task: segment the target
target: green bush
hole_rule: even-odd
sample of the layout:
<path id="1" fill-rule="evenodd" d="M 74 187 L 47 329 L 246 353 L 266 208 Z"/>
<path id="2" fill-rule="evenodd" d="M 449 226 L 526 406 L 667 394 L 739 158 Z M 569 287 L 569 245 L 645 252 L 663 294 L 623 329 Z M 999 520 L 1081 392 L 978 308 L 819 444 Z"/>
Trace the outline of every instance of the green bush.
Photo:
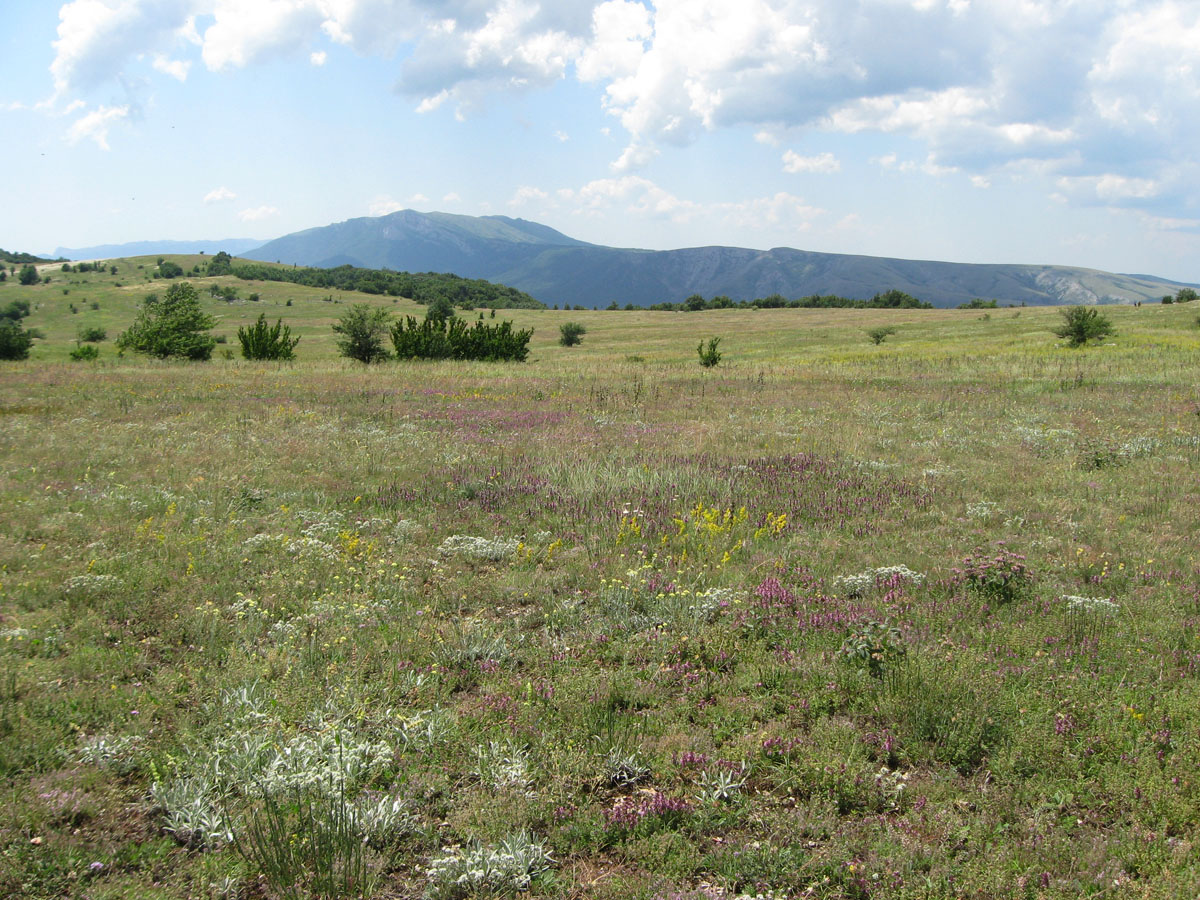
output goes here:
<path id="1" fill-rule="evenodd" d="M 14 321 L 18 321 L 30 314 L 30 303 L 26 300 L 14 300 L 0 308 L 0 319 L 6 319 Z"/>
<path id="2" fill-rule="evenodd" d="M 477 320 L 470 328 L 462 319 L 426 319 L 420 322 L 410 315 L 392 328 L 391 335 L 397 358 L 404 359 L 445 359 L 503 361 L 524 361 L 528 354 L 528 343 L 533 333 L 532 329 L 514 330 L 509 320 L 493 326 Z"/>
<path id="3" fill-rule="evenodd" d="M 560 326 L 560 333 L 559 344 L 568 347 L 580 344 L 587 330 L 583 324 L 575 322 L 567 322 Z"/>
<path id="4" fill-rule="evenodd" d="M 387 332 L 390 315 L 385 309 L 374 309 L 366 304 L 353 304 L 333 327 L 333 331 L 340 336 L 336 342 L 341 355 L 368 364 L 388 359 L 388 353 L 384 345 L 384 337 Z"/>
<path id="5" fill-rule="evenodd" d="M 22 360 L 28 358 L 30 348 L 35 336 L 33 332 L 24 328 L 16 321 L 9 319 L 0 319 L 0 360 Z"/>
<path id="6" fill-rule="evenodd" d="M 702 340 L 698 346 L 697 350 L 699 357 L 700 365 L 707 368 L 718 365 L 723 355 L 717 350 L 721 337 L 713 337 L 709 341 L 706 348 Z"/>
<path id="7" fill-rule="evenodd" d="M 250 360 L 294 360 L 294 349 L 301 338 L 291 338 L 289 326 L 283 326 L 280 318 L 274 327 L 268 325 L 265 314 L 260 315 L 254 326 L 249 329 L 239 327 L 237 336 L 241 344 L 243 358 Z"/>
<path id="8" fill-rule="evenodd" d="M 216 341 L 208 332 L 215 324 L 215 320 L 201 310 L 198 293 L 190 283 L 184 282 L 170 285 L 161 300 L 154 293 L 146 297 L 137 318 L 131 327 L 117 338 L 116 345 L 119 349 L 145 353 L 158 358 L 178 357 L 195 360 L 206 360 L 210 358 Z"/>
<path id="9" fill-rule="evenodd" d="M 38 283 L 40 279 L 36 268 L 30 264 L 26 264 L 21 269 L 18 275 L 18 280 L 21 285 L 33 285 Z"/>
<path id="10" fill-rule="evenodd" d="M 867 334 L 871 341 L 876 345 L 880 345 L 885 341 L 887 337 L 896 333 L 896 328 L 888 326 L 886 327 L 878 327 L 867 330 Z"/>
<path id="11" fill-rule="evenodd" d="M 1116 332 L 1108 318 L 1092 307 L 1074 306 L 1061 312 L 1065 323 L 1053 332 L 1058 337 L 1067 339 L 1070 347 L 1080 347 L 1091 341 L 1100 341 Z"/>
<path id="12" fill-rule="evenodd" d="M 70 351 L 70 358 L 75 361 L 95 361 L 99 356 L 99 349 L 93 344 L 82 344 Z"/>
<path id="13" fill-rule="evenodd" d="M 107 336 L 106 328 L 97 326 L 81 326 L 77 332 L 77 338 L 80 343 L 97 343 L 106 340 Z"/>

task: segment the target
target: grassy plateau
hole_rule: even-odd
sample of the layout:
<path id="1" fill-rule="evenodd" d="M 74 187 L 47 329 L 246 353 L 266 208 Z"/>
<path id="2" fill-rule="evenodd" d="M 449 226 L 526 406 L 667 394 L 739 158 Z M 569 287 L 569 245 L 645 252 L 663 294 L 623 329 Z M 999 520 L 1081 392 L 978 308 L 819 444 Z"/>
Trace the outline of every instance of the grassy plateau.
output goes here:
<path id="1" fill-rule="evenodd" d="M 1200 343 L 1196 304 L 1106 308 L 1116 336 L 1075 350 L 1052 334 L 1063 318 L 1050 307 L 980 311 L 736 310 L 695 313 L 505 310 L 496 315 L 535 332 L 525 364 L 389 362 L 369 367 L 338 358 L 331 326 L 353 301 L 419 315 L 415 303 L 273 283 L 191 277 L 224 339 L 210 363 L 153 362 L 112 348 L 153 282 L 154 259 L 132 259 L 100 274 L 41 267 L 49 284 L 0 283 L 0 305 L 26 298 L 39 339 L 28 361 L 0 365 L 0 897 L 57 898 L 531 897 L 678 900 L 729 898 L 1193 898 L 1200 895 Z M 302 337 L 292 364 L 244 362 L 235 333 L 264 312 Z M 81 326 L 105 330 L 98 361 L 70 360 Z M 720 335 L 721 365 L 700 368 L 695 345 Z M 558 346 L 560 324 L 586 326 L 580 346 Z M 211 295 L 210 285 L 239 289 L 232 303 Z M 878 346 L 866 336 L 872 328 L 896 329 Z M 188 271 L 204 257 L 171 257 Z"/>

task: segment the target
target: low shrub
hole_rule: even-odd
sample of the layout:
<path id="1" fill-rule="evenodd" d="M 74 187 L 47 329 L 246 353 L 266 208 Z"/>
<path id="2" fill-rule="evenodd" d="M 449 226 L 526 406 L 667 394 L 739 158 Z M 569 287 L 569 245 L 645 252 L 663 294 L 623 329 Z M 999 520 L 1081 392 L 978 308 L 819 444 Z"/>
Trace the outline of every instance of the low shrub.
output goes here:
<path id="1" fill-rule="evenodd" d="M 392 327 L 391 334 L 397 359 L 445 359 L 499 361 L 524 361 L 528 354 L 528 343 L 533 333 L 532 329 L 514 330 L 511 322 L 505 321 L 493 326 L 479 320 L 469 327 L 463 320 L 456 318 L 428 318 L 419 322 L 413 317 L 409 316 Z"/>
<path id="2" fill-rule="evenodd" d="M 248 360 L 294 360 L 294 348 L 301 341 L 299 337 L 291 338 L 289 326 L 283 326 L 281 318 L 273 327 L 268 325 L 265 314 L 260 314 L 254 326 L 248 329 L 239 327 L 237 334 L 238 339 L 241 344 L 243 357 Z"/>

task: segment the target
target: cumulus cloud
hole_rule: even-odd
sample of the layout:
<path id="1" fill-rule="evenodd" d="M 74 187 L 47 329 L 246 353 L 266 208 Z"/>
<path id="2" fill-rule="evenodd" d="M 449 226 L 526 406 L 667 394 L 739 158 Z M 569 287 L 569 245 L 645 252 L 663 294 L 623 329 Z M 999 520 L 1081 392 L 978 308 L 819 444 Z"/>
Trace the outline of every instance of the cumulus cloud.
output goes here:
<path id="1" fill-rule="evenodd" d="M 273 217 L 279 214 L 279 210 L 276 207 L 264 205 L 256 207 L 244 209 L 237 214 L 240 221 L 247 222 L 254 222 L 259 221 Z"/>
<path id="2" fill-rule="evenodd" d="M 112 125 L 128 118 L 130 111 L 129 106 L 110 107 L 102 106 L 78 119 L 69 128 L 67 138 L 70 143 L 76 143 L 84 139 L 92 139 L 101 150 L 109 150 L 108 133 Z"/>
<path id="3" fill-rule="evenodd" d="M 395 88 L 422 113 L 467 116 L 496 92 L 530 91 L 571 77 L 599 88 L 604 108 L 625 133 L 624 146 L 611 166 L 618 177 L 647 169 L 665 145 L 686 145 L 713 131 L 741 125 L 772 146 L 810 130 L 898 135 L 919 143 L 917 171 L 985 178 L 1036 165 L 1055 178 L 1082 179 L 1061 190 L 1072 199 L 1090 196 L 1119 206 L 1157 202 L 1200 205 L 1200 179 L 1190 155 L 1200 139 L 1200 66 L 1191 62 L 1200 40 L 1200 5 L 1190 0 L 1096 0 L 1090 3 L 1017 0 L 421 0 L 73 0 L 62 6 L 51 72 L 58 95 L 79 95 L 121 78 L 139 59 L 168 77 L 185 78 L 193 58 L 214 72 L 226 72 L 289 53 L 319 65 L 330 42 L 363 54 L 402 54 Z M 793 155 L 783 159 L 787 171 L 825 171 L 824 158 Z M 1153 196 L 1119 183 L 1113 177 L 1148 180 L 1159 187 Z"/>
<path id="4" fill-rule="evenodd" d="M 802 156 L 789 149 L 783 155 L 783 171 L 794 174 L 805 173 L 817 173 L 826 174 L 839 172 L 841 168 L 840 162 L 829 151 L 815 156 Z"/>
<path id="5" fill-rule="evenodd" d="M 382 216 L 405 209 L 405 204 L 388 196 L 384 195 L 374 198 L 368 205 L 368 213 L 372 216 Z"/>
<path id="6" fill-rule="evenodd" d="M 309 59 L 311 64 L 316 67 L 324 66 L 327 61 L 327 53 L 324 51 L 316 51 L 311 53 Z"/>
<path id="7" fill-rule="evenodd" d="M 236 199 L 237 194 L 232 191 L 225 186 L 221 186 L 207 193 L 204 198 L 203 202 L 207 205 Z"/>

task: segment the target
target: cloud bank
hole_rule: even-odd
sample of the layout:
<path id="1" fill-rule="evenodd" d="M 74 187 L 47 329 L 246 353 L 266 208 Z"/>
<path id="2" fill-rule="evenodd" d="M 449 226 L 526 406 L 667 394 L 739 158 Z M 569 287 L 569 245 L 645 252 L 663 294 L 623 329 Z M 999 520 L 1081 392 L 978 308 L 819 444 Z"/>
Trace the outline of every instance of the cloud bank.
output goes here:
<path id="1" fill-rule="evenodd" d="M 76 99 L 121 79 L 140 60 L 150 60 L 160 76 L 185 80 L 194 61 L 213 73 L 232 72 L 281 55 L 321 63 L 341 48 L 363 55 L 395 56 L 395 90 L 425 114 L 469 115 L 498 93 L 537 90 L 570 78 L 598 89 L 604 109 L 625 132 L 625 146 L 611 166 L 618 178 L 648 166 L 666 146 L 685 146 L 717 130 L 745 127 L 778 143 L 814 133 L 895 135 L 920 142 L 926 174 L 961 172 L 980 185 L 999 175 L 1036 172 L 1053 178 L 1061 195 L 1071 203 L 1138 208 L 1166 218 L 1195 216 L 1200 200 L 1200 174 L 1192 149 L 1200 136 L 1200 65 L 1191 61 L 1200 42 L 1200 5 L 1190 0 L 1045 0 L 555 0 L 75 0 L 62 6 L 51 74 L 59 97 Z M 121 118 L 111 107 L 84 112 L 72 130 L 103 145 L 107 127 Z M 841 164 L 829 154 L 803 156 L 789 149 L 782 160 L 788 173 L 833 173 Z"/>

